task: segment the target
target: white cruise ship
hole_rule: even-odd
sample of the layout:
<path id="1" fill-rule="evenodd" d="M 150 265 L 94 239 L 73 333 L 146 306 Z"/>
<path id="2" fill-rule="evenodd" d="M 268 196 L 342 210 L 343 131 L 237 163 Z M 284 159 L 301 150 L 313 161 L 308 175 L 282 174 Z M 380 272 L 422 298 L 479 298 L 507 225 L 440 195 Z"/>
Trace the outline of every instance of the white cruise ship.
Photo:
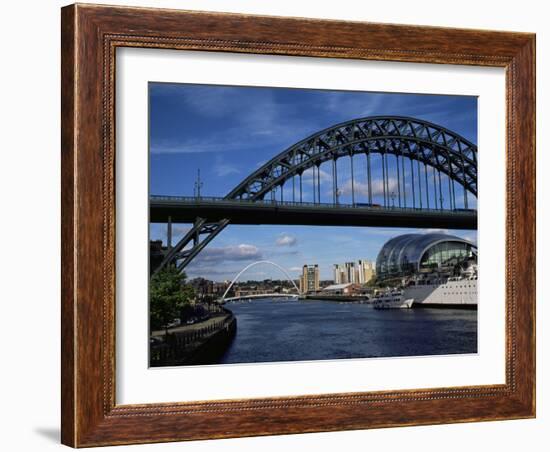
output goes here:
<path id="1" fill-rule="evenodd" d="M 478 304 L 477 280 L 477 266 L 473 265 L 467 268 L 459 277 L 442 278 L 432 275 L 427 275 L 412 281 L 403 289 L 403 299 L 414 299 L 413 305 L 419 307 L 452 307 L 476 309 Z"/>

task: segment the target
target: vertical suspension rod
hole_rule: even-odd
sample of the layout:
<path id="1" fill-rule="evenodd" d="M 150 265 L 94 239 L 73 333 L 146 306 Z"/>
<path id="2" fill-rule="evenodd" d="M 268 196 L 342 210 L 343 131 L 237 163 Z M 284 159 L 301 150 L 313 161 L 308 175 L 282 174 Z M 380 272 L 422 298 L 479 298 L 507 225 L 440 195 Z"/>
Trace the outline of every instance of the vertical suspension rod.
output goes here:
<path id="1" fill-rule="evenodd" d="M 355 199 L 354 180 L 354 167 L 353 154 L 350 153 L 351 173 L 351 183 L 352 201 L 352 205 L 355 206 Z"/>
<path id="2" fill-rule="evenodd" d="M 443 210 L 443 203 L 442 188 L 441 175 L 441 171 L 438 171 L 439 187 L 439 192 L 440 206 L 440 210 Z"/>
<path id="3" fill-rule="evenodd" d="M 449 197 L 449 210 L 453 210 L 453 206 L 452 201 L 453 197 L 452 196 L 452 190 L 451 186 L 452 184 L 452 180 L 450 175 L 452 172 L 452 166 L 449 158 L 449 154 L 447 151 L 447 163 L 449 167 L 449 173 L 447 176 L 448 181 Z"/>
<path id="4" fill-rule="evenodd" d="M 430 208 L 429 197 L 429 193 L 428 174 L 427 165 L 424 161 L 425 182 L 426 188 L 426 208 L 428 209 Z"/>
<path id="5" fill-rule="evenodd" d="M 421 171 L 420 160 L 417 159 L 417 166 L 418 182 L 419 202 L 419 208 L 422 209 L 422 196 L 421 177 Z"/>
<path id="6" fill-rule="evenodd" d="M 372 194 L 371 173 L 371 169 L 370 154 L 370 150 L 367 150 L 367 173 L 368 193 L 368 201 L 371 206 L 372 204 Z"/>
<path id="7" fill-rule="evenodd" d="M 389 180 L 388 160 L 388 157 L 386 156 L 385 160 L 385 164 L 386 182 L 386 187 L 387 203 L 388 208 L 390 204 L 390 199 Z"/>
<path id="8" fill-rule="evenodd" d="M 435 167 L 432 167 L 433 179 L 433 183 L 434 189 L 433 193 L 434 203 L 434 208 L 437 209 L 437 190 L 436 175 L 436 171 Z"/>
<path id="9" fill-rule="evenodd" d="M 332 162 L 333 182 L 333 201 L 335 205 L 338 204 L 338 190 L 337 171 L 336 158 L 333 158 Z"/>
<path id="10" fill-rule="evenodd" d="M 302 172 L 300 172 L 299 175 L 299 187 L 300 203 L 302 203 Z"/>
<path id="11" fill-rule="evenodd" d="M 382 154 L 382 167 L 383 177 L 382 181 L 383 185 L 383 196 L 384 200 L 383 203 L 384 207 L 387 207 L 386 200 L 386 186 L 385 179 L 386 181 L 385 166 L 385 155 L 383 151 Z"/>
<path id="12" fill-rule="evenodd" d="M 466 179 L 465 166 L 464 157 L 461 153 L 462 172 L 463 178 L 463 183 L 464 203 L 464 208 L 468 210 L 468 199 L 466 185 Z"/>
<path id="13" fill-rule="evenodd" d="M 396 156 L 397 179 L 398 187 L 398 206 L 401 207 L 401 181 L 399 163 L 399 157 L 396 153 L 395 158 Z"/>
<path id="14" fill-rule="evenodd" d="M 312 181 L 313 185 L 312 187 L 313 191 L 312 196 L 313 194 L 313 202 L 315 205 L 316 201 L 316 184 L 315 169 L 315 165 L 313 165 L 312 168 Z"/>
<path id="15" fill-rule="evenodd" d="M 318 193 L 317 197 L 319 205 L 321 202 L 321 194 L 320 169 L 320 165 L 317 165 L 317 185 Z"/>
<path id="16" fill-rule="evenodd" d="M 451 179 L 452 192 L 453 208 L 454 209 L 456 209 L 456 202 L 455 189 L 455 185 L 454 180 Z"/>
<path id="17" fill-rule="evenodd" d="M 416 203 L 415 186 L 414 173 L 414 169 L 413 160 L 411 159 L 410 158 L 411 175 L 412 181 L 411 185 L 412 189 L 412 200 L 413 208 L 416 208 Z"/>
<path id="18" fill-rule="evenodd" d="M 404 162 L 403 151 L 401 147 L 401 153 L 402 177 L 403 197 L 403 204 L 405 208 L 407 207 L 407 203 L 406 194 L 407 193 L 406 188 L 405 169 L 405 164 Z"/>

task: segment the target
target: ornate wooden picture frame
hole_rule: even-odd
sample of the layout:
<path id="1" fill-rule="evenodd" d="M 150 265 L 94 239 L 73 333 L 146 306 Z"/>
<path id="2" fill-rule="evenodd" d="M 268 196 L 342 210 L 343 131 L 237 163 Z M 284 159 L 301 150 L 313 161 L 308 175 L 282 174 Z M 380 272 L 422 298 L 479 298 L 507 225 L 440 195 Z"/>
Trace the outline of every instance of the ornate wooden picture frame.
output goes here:
<path id="1" fill-rule="evenodd" d="M 535 38 L 534 34 L 225 14 L 76 4 L 62 8 L 62 383 L 62 443 L 75 447 L 204 439 L 493 420 L 535 417 Z M 115 50 L 121 47 L 135 47 L 335 58 L 502 67 L 506 72 L 506 383 L 497 385 L 332 394 L 251 399 L 133 405 L 115 404 L 115 197 Z"/>

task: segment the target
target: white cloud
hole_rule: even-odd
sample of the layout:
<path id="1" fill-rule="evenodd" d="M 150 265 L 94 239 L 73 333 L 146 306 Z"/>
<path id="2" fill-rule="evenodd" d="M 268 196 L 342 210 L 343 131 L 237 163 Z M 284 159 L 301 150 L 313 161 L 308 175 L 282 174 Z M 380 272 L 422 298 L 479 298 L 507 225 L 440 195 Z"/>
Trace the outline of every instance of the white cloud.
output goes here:
<path id="1" fill-rule="evenodd" d="M 276 245 L 281 246 L 295 246 L 297 242 L 297 238 L 287 234 L 282 233 L 276 240 Z"/>
<path id="2" fill-rule="evenodd" d="M 216 153 L 221 152 L 236 151 L 241 149 L 241 143 L 236 142 L 228 139 L 226 135 L 214 134 L 208 138 L 200 139 L 187 139 L 181 138 L 177 140 L 162 140 L 151 143 L 150 150 L 151 154 L 185 154 L 208 153 Z"/>
<path id="3" fill-rule="evenodd" d="M 237 261 L 258 260 L 262 258 L 262 252 L 257 246 L 249 244 L 240 244 L 238 245 L 232 245 L 224 247 L 207 247 L 197 256 L 196 260 L 197 264 L 205 263 L 212 264 L 218 264 L 227 261 Z"/>
<path id="4" fill-rule="evenodd" d="M 228 175 L 235 174 L 239 174 L 241 171 L 235 164 L 226 162 L 220 155 L 218 155 L 213 168 L 215 173 L 219 177 L 224 177 Z"/>
<path id="5" fill-rule="evenodd" d="M 315 180 L 316 182 L 319 178 L 321 182 L 325 182 L 330 181 L 332 182 L 332 175 L 330 174 L 326 171 L 320 168 L 319 169 L 319 176 L 317 174 L 317 170 L 315 170 Z M 311 181 L 313 178 L 313 167 L 310 167 L 304 171 L 302 177 L 304 182 L 305 181 Z"/>
<path id="6" fill-rule="evenodd" d="M 219 164 L 221 165 L 216 165 L 214 169 L 215 174 L 219 177 L 222 177 L 233 174 L 239 174 L 240 172 L 241 171 L 234 166 L 229 164 Z"/>
<path id="7" fill-rule="evenodd" d="M 372 196 L 383 196 L 384 190 L 383 182 L 380 178 L 371 182 L 371 186 Z M 353 188 L 355 195 L 361 195 L 368 196 L 368 184 L 360 182 L 355 179 Z M 352 189 L 351 179 L 347 179 L 339 188 L 341 195 L 351 195 Z M 387 182 L 387 187 L 388 193 L 391 197 L 391 193 L 394 191 L 396 195 L 398 190 L 397 178 L 389 178 Z"/>

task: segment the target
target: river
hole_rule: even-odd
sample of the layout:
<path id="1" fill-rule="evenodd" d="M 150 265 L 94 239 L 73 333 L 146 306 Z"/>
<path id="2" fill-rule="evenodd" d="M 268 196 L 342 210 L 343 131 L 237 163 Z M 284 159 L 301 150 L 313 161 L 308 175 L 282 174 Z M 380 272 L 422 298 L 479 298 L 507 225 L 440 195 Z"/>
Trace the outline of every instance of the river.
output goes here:
<path id="1" fill-rule="evenodd" d="M 240 303 L 233 303 L 225 306 L 237 316 L 237 334 L 232 344 L 223 357 L 220 363 L 249 363 L 354 358 L 412 356 L 477 353 L 477 310 L 415 308 L 411 309 L 377 310 L 366 304 L 314 300 L 300 301 L 282 301 L 278 299 L 263 299 Z"/>

